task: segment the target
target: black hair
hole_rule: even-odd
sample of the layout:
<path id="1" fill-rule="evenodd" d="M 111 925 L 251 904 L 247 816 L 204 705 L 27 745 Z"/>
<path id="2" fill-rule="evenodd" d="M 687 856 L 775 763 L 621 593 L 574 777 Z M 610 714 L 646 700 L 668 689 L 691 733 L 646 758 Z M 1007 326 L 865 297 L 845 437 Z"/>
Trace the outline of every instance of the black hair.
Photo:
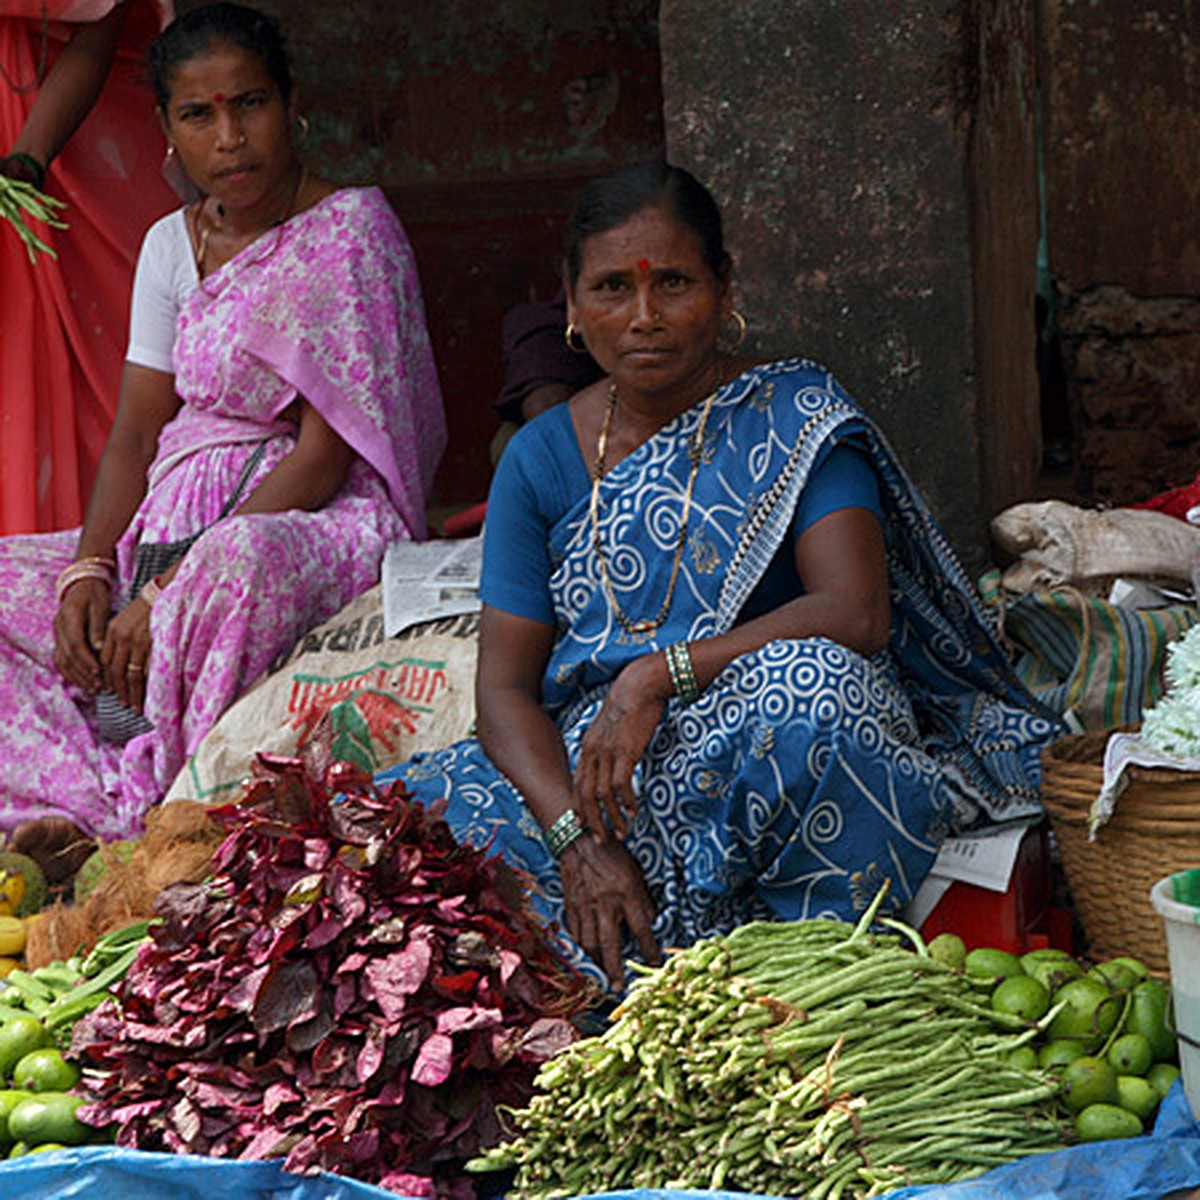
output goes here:
<path id="1" fill-rule="evenodd" d="M 191 60 L 208 52 L 214 42 L 225 42 L 257 56 L 278 88 L 285 103 L 290 99 L 292 87 L 291 66 L 282 27 L 274 17 L 242 4 L 221 2 L 209 4 L 193 9 L 172 21 L 151 45 L 148 57 L 150 81 L 160 108 L 165 114 L 169 105 L 171 79 L 178 69 Z"/>
<path id="2" fill-rule="evenodd" d="M 720 210 L 710 192 L 688 170 L 658 160 L 623 165 L 589 182 L 581 192 L 567 229 L 564 257 L 569 282 L 574 285 L 581 271 L 583 247 L 589 237 L 615 228 L 645 209 L 664 203 L 672 217 L 695 232 L 700 240 L 704 258 L 716 277 L 725 280 L 730 270 L 730 259 L 725 247 Z"/>

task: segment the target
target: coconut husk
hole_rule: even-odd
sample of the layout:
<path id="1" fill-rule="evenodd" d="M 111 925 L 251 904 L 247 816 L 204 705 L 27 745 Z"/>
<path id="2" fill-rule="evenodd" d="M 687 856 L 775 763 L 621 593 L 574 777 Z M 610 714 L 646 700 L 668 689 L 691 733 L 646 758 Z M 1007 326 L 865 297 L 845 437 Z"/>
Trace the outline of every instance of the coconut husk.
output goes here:
<path id="1" fill-rule="evenodd" d="M 225 836 L 208 818 L 208 807 L 197 802 L 177 801 L 152 809 L 146 819 L 146 832 L 125 859 L 112 848 L 100 846 L 106 869 L 83 903 L 73 904 L 61 900 L 32 918 L 28 923 L 25 962 L 30 969 L 89 950 L 100 936 L 154 915 L 154 900 L 165 887 L 178 882 L 199 882 L 208 874 L 212 855 Z"/>

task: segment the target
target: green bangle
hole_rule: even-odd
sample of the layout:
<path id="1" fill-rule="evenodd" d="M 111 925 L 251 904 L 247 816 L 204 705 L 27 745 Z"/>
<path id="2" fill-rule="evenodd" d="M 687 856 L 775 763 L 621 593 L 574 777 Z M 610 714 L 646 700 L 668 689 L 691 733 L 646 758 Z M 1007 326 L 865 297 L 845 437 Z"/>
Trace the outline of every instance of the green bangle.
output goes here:
<path id="1" fill-rule="evenodd" d="M 547 849 L 557 861 L 566 849 L 586 832 L 574 809 L 568 809 L 552 823 L 543 836 Z"/>
<path id="2" fill-rule="evenodd" d="M 687 642 L 677 642 L 666 647 L 664 653 L 671 682 L 676 695 L 684 706 L 694 703 L 700 697 L 700 690 L 695 675 Z"/>
<path id="3" fill-rule="evenodd" d="M 47 167 L 33 156 L 24 152 L 13 152 L 6 157 L 8 161 L 22 164 L 35 174 L 33 185 L 40 191 L 44 186 Z"/>

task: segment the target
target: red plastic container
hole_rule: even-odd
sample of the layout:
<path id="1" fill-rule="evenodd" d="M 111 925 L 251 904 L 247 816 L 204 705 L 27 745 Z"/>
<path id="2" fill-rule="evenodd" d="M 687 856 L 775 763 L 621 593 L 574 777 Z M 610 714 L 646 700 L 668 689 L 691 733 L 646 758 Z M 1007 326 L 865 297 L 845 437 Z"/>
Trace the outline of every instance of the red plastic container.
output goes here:
<path id="1" fill-rule="evenodd" d="M 1001 892 L 958 880 L 953 882 L 918 930 L 927 941 L 941 932 L 951 932 L 961 937 L 969 950 L 983 945 L 1021 954 L 1029 950 L 1050 945 L 1072 952 L 1070 914 L 1051 908 L 1051 862 L 1048 827 L 1044 822 L 1030 828 L 1021 841 L 1007 889 Z"/>

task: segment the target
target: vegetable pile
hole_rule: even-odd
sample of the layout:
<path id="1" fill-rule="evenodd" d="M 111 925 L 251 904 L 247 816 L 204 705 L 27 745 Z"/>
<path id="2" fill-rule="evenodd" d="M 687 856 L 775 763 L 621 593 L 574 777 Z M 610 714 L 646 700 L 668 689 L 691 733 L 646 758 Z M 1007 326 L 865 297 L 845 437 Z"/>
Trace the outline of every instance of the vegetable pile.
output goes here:
<path id="1" fill-rule="evenodd" d="M 102 936 L 88 953 L 28 970 L 18 967 L 9 971 L 0 987 L 0 1022 L 19 1016 L 31 1016 L 37 1019 L 50 1037 L 63 1048 L 69 1046 L 74 1025 L 82 1016 L 112 998 L 148 935 L 149 921 L 140 921 Z"/>
<path id="2" fill-rule="evenodd" d="M 99 1126 L 114 1122 L 119 1145 L 241 1158 L 284 1157 L 287 1170 L 331 1170 L 413 1196 L 460 1188 L 462 1162 L 500 1138 L 497 1108 L 526 1102 L 538 1067 L 577 1037 L 568 1018 L 590 998 L 585 981 L 565 969 L 541 926 L 527 912 L 517 880 L 497 857 L 457 843 L 436 806 L 422 808 L 397 783 L 381 793 L 354 767 L 338 763 L 317 781 L 296 761 L 264 760 L 266 775 L 250 785 L 241 801 L 211 814 L 229 833 L 213 858 L 213 875 L 203 884 L 176 884 L 161 893 L 161 918 L 126 977 L 119 1003 L 96 1008 L 76 1026 L 72 1051 L 84 1064 L 82 1119 Z"/>
<path id="3" fill-rule="evenodd" d="M 1141 733 L 1146 742 L 1162 753 L 1184 759 L 1200 756 L 1200 626 L 1194 626 L 1168 646 L 1164 674 L 1166 688 L 1158 703 L 1146 709 L 1143 715 Z"/>
<path id="4" fill-rule="evenodd" d="M 67 207 L 63 202 L 42 192 L 30 183 L 0 174 L 0 218 L 10 223 L 24 244 L 30 261 L 36 263 L 38 254 L 45 253 L 56 259 L 57 253 L 29 227 L 25 217 L 31 217 L 54 228 L 67 229 L 68 225 L 57 217 L 56 212 Z"/>
<path id="5" fill-rule="evenodd" d="M 956 1181 L 1038 1151 L 1061 1148 L 1067 1135 L 1053 1105 L 1058 1085 L 1048 1072 L 1011 1063 L 1010 1053 L 1039 1032 L 1020 1018 L 994 1011 L 987 1002 L 994 981 L 977 979 L 928 955 L 917 934 L 895 921 L 888 932 L 868 932 L 882 893 L 857 926 L 830 920 L 746 925 L 725 937 L 705 940 L 639 977 L 603 1035 L 578 1041 L 539 1071 L 539 1093 L 513 1117 L 516 1128 L 506 1142 L 471 1163 L 477 1172 L 516 1167 L 513 1197 L 556 1197 L 630 1188 L 708 1188 L 807 1198 L 875 1196 L 904 1185 Z"/>

